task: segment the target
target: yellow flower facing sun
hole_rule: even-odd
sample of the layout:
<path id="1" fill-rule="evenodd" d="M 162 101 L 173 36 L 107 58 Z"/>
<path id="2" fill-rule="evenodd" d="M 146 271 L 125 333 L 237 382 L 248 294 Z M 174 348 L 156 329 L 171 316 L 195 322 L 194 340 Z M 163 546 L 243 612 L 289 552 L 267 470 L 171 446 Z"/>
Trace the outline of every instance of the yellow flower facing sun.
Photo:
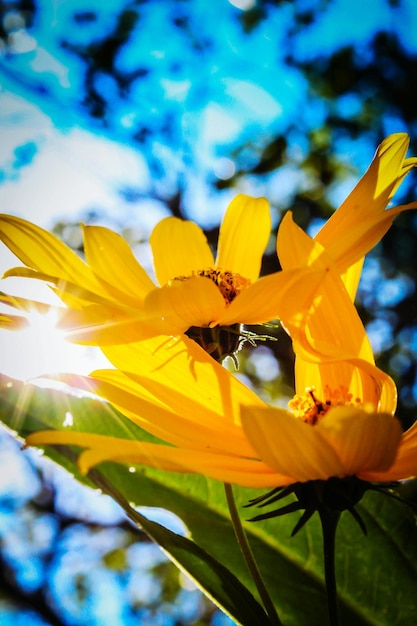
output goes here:
<path id="1" fill-rule="evenodd" d="M 27 267 L 9 269 L 4 276 L 33 278 L 47 282 L 66 305 L 59 310 L 58 324 L 71 342 L 102 346 L 131 342 L 158 335 L 179 335 L 187 332 L 217 358 L 226 355 L 218 353 L 219 334 L 222 328 L 232 326 L 230 353 L 234 353 L 239 341 L 239 325 L 265 323 L 277 316 L 283 288 L 305 273 L 305 268 L 276 273 L 258 281 L 262 257 L 270 235 L 271 222 L 269 205 L 265 199 L 239 195 L 229 205 L 221 226 L 216 260 L 213 255 L 203 232 L 195 223 L 172 217 L 162 220 L 155 228 L 150 237 L 156 277 L 160 286 L 155 284 L 135 258 L 126 241 L 109 229 L 98 226 L 84 226 L 85 262 L 62 242 L 50 233 L 20 218 L 5 215 L 0 217 L 0 238 Z M 25 310 L 40 305 L 27 299 L 2 294 L 0 302 Z"/>
<path id="2" fill-rule="evenodd" d="M 216 260 L 201 229 L 195 223 L 172 217 L 164 219 L 155 227 L 150 239 L 158 287 L 137 261 L 125 240 L 109 229 L 98 226 L 83 227 L 85 262 L 52 234 L 22 219 L 6 215 L 0 216 L 0 238 L 27 267 L 10 269 L 5 275 L 39 279 L 49 284 L 66 305 L 59 311 L 59 324 L 70 341 L 99 346 L 132 342 L 158 335 L 179 335 L 185 332 L 219 360 L 239 347 L 240 325 L 262 324 L 283 316 L 281 292 L 290 283 L 312 269 L 316 261 L 307 251 L 302 261 L 295 242 L 288 237 L 286 223 L 292 220 L 290 212 L 285 216 L 278 233 L 277 250 L 283 271 L 259 279 L 262 257 L 270 235 L 271 225 L 269 205 L 265 199 L 239 195 L 230 203 L 221 226 Z M 352 299 L 355 295 L 364 255 L 378 242 L 400 211 L 417 207 L 417 202 L 384 210 L 406 174 L 417 164 L 417 158 L 406 158 L 409 139 L 405 133 L 388 136 L 379 147 L 369 169 L 353 191 L 315 237 L 341 276 Z M 34 305 L 27 300 L 2 294 L 0 302 L 23 309 Z M 10 316 L 4 318 L 4 326 L 11 328 L 17 325 Z"/>

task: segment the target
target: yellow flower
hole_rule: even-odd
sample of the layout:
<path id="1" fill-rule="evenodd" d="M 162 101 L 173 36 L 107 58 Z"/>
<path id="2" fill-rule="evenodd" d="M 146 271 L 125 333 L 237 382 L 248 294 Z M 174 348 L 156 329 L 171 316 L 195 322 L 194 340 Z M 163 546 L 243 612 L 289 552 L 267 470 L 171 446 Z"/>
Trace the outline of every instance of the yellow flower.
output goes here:
<path id="1" fill-rule="evenodd" d="M 298 333 L 294 346 L 302 351 L 304 358 L 296 372 L 298 390 L 308 377 L 309 390 L 302 389 L 290 404 L 289 410 L 269 406 L 187 338 L 155 338 L 135 344 L 107 347 L 104 352 L 117 369 L 94 372 L 89 378 L 64 379 L 76 386 L 85 388 L 108 400 L 131 420 L 161 440 L 161 444 L 126 440 L 85 433 L 45 431 L 30 435 L 27 441 L 29 445 L 50 444 L 74 444 L 86 448 L 78 460 L 83 471 L 105 460 L 131 464 L 137 463 L 171 471 L 198 473 L 223 481 L 251 487 L 276 487 L 332 478 L 356 477 L 363 480 L 384 481 L 406 478 L 417 474 L 417 424 L 403 435 L 399 421 L 393 416 L 396 405 L 396 389 L 393 381 L 373 364 L 362 325 L 338 275 L 333 270 L 327 269 L 334 281 L 325 285 L 322 279 L 303 315 L 298 314 L 298 299 L 304 297 L 305 283 L 293 284 L 286 313 L 287 326 Z M 346 339 L 335 345 L 332 333 L 318 360 L 317 346 L 308 335 L 307 318 L 311 327 L 320 327 L 315 318 L 325 315 L 320 303 L 329 284 L 334 286 L 336 303 L 341 293 L 345 293 L 347 308 L 343 310 L 343 323 Z"/>
<path id="2" fill-rule="evenodd" d="M 405 158 L 410 141 L 406 133 L 396 133 L 388 136 L 378 147 L 374 157 L 367 171 L 350 194 L 328 220 L 314 238 L 334 261 L 337 272 L 343 276 L 345 285 L 353 300 L 355 296 L 361 272 L 364 257 L 380 240 L 390 227 L 395 217 L 404 210 L 417 208 L 417 202 L 386 208 L 406 175 L 417 165 L 417 157 Z M 277 252 L 283 270 L 299 265 L 298 249 L 295 243 L 287 238 L 285 228 L 279 231 L 277 242 Z M 293 219 L 290 211 L 284 217 L 284 223 Z"/>
<path id="3" fill-rule="evenodd" d="M 285 216 L 278 233 L 277 250 L 283 270 L 258 280 L 262 258 L 270 233 L 271 224 L 268 202 L 264 199 L 239 195 L 230 203 L 221 227 L 216 261 L 202 231 L 196 224 L 171 217 L 161 221 L 155 228 L 150 239 L 156 277 L 160 286 L 155 285 L 121 237 L 107 228 L 96 226 L 83 227 L 86 263 L 53 235 L 27 221 L 11 216 L 0 216 L 0 238 L 27 267 L 10 269 L 5 275 L 36 278 L 48 282 L 67 306 L 60 311 L 59 327 L 66 330 L 67 338 L 74 342 L 101 346 L 135 341 L 154 336 L 187 333 L 216 358 L 232 353 L 239 347 L 240 324 L 254 325 L 285 317 L 280 309 L 282 288 L 315 263 L 307 252 L 301 263 L 295 242 L 288 237 L 286 224 L 292 220 L 290 212 Z M 328 221 L 316 237 L 334 263 L 353 300 L 359 278 L 363 255 L 378 242 L 399 212 L 417 207 L 414 203 L 385 210 L 386 205 L 405 176 L 417 163 L 415 158 L 405 158 L 409 140 L 405 133 L 390 135 L 379 147 L 370 168 L 347 199 Z M 30 306 L 27 300 L 0 295 L 0 301 L 21 308 Z M 223 327 L 232 327 L 231 331 L 222 336 Z"/>
<path id="4" fill-rule="evenodd" d="M 5 314 L 0 314 L 0 328 L 12 330 L 19 330 L 26 327 L 28 323 L 24 317 L 15 315 Z"/>
<path id="5" fill-rule="evenodd" d="M 52 234 L 20 218 L 4 215 L 0 217 L 0 238 L 27 267 L 10 269 L 5 275 L 36 278 L 49 283 L 68 308 L 61 311 L 60 327 L 67 330 L 69 338 L 75 342 L 99 345 L 132 341 L 159 334 L 179 334 L 194 326 L 199 327 L 261 322 L 274 318 L 275 308 L 269 308 L 265 301 L 265 289 L 255 289 L 260 270 L 262 257 L 270 235 L 271 223 L 269 205 L 265 199 L 239 195 L 230 203 L 221 226 L 217 256 L 215 260 L 203 232 L 195 223 L 172 217 L 162 220 L 151 234 L 150 242 L 153 254 L 155 274 L 160 286 L 155 284 L 134 257 L 127 243 L 117 234 L 106 228 L 98 226 L 83 227 L 86 263 Z M 27 301 L 9 296 L 6 303 L 23 309 Z"/>

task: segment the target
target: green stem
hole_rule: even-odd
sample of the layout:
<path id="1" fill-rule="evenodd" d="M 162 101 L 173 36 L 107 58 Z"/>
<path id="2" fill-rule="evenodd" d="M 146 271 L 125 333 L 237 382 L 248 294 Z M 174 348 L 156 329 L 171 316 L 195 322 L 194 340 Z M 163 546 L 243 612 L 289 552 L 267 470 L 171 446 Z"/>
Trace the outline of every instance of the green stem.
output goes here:
<path id="1" fill-rule="evenodd" d="M 272 626 L 283 626 L 280 620 L 277 612 L 269 594 L 265 586 L 251 548 L 241 522 L 234 498 L 232 487 L 229 483 L 224 483 L 225 492 L 232 523 L 237 541 L 249 571 L 259 593 Z"/>
<path id="2" fill-rule="evenodd" d="M 337 525 L 340 517 L 340 512 L 324 508 L 319 510 L 323 534 L 323 551 L 324 557 L 325 579 L 327 598 L 329 620 L 330 626 L 340 626 L 339 612 L 336 581 L 335 568 L 335 542 Z"/>

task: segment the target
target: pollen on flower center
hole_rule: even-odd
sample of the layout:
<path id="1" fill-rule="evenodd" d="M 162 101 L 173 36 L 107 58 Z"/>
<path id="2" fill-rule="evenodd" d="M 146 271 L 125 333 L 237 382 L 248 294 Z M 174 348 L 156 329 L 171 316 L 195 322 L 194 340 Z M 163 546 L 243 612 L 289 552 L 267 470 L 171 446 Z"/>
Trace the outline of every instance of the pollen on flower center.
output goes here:
<path id="1" fill-rule="evenodd" d="M 186 280 L 194 276 L 207 277 L 218 287 L 227 305 L 229 305 L 235 298 L 243 290 L 249 285 L 251 281 L 241 276 L 240 274 L 229 271 L 224 271 L 217 269 L 210 268 L 206 270 L 199 270 L 195 272 L 190 276 L 179 276 L 173 279 L 176 280 Z"/>
<path id="2" fill-rule="evenodd" d="M 291 412 L 298 418 L 313 426 L 317 424 L 319 420 L 323 418 L 330 408 L 337 406 L 354 406 L 359 407 L 362 403 L 361 398 L 354 398 L 352 393 L 350 393 L 347 387 L 342 385 L 336 390 L 326 386 L 324 390 L 324 400 L 316 398 L 314 388 L 308 388 L 304 395 L 296 395 L 289 401 L 288 406 Z"/>

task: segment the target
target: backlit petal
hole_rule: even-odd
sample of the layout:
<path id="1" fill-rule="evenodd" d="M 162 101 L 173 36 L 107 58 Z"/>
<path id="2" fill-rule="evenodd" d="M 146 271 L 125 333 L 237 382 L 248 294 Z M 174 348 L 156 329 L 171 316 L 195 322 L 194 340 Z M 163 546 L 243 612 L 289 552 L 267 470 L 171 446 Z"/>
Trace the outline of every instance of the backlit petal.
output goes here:
<path id="1" fill-rule="evenodd" d="M 328 259 L 326 253 L 324 252 L 314 260 L 313 266 L 322 267 L 326 269 L 319 288 L 314 295 L 314 299 L 307 303 L 307 323 L 296 328 L 289 320 L 282 318 L 284 324 L 293 338 L 304 342 L 305 347 L 309 344 L 313 354 L 332 355 L 338 352 L 367 360 L 373 363 L 373 353 L 363 325 L 339 275 L 332 268 L 331 263 L 326 267 Z M 304 233 L 299 233 L 300 239 L 306 236 L 307 248 L 312 240 Z M 302 254 L 297 255 L 300 261 Z M 304 334 L 304 340 L 299 336 Z"/>
<path id="2" fill-rule="evenodd" d="M 292 480 L 284 475 L 278 475 L 263 463 L 258 461 L 213 453 L 145 444 L 130 444 L 126 451 L 121 443 L 117 447 L 113 442 L 103 451 L 92 450 L 83 453 L 79 460 L 81 470 L 85 472 L 93 465 L 108 460 L 113 460 L 127 464 L 140 464 L 159 469 L 183 473 L 198 473 L 208 477 L 232 484 L 255 488 L 264 488 L 290 484 Z"/>
<path id="3" fill-rule="evenodd" d="M 20 316 L 8 314 L 0 313 L 0 328 L 8 330 L 20 330 L 27 327 L 29 324 L 27 318 Z"/>
<path id="4" fill-rule="evenodd" d="M 152 281 L 145 271 L 135 258 L 127 242 L 118 234 L 105 227 L 95 226 L 83 226 L 85 252 L 87 262 L 98 278 L 106 282 L 114 288 L 115 294 L 120 293 L 126 302 L 134 304 L 143 300 L 147 293 L 155 287 Z"/>
<path id="5" fill-rule="evenodd" d="M 0 238 L 15 255 L 27 266 L 42 273 L 58 277 L 63 281 L 69 281 L 89 290 L 103 292 L 102 288 L 89 267 L 75 253 L 56 237 L 47 231 L 23 219 L 8 215 L 0 215 Z"/>
<path id="6" fill-rule="evenodd" d="M 355 263 L 370 251 L 382 238 L 390 228 L 395 217 L 403 211 L 417 208 L 417 202 L 413 202 L 406 205 L 400 205 L 369 216 L 363 216 L 360 221 L 351 224 L 344 234 L 343 239 L 335 239 L 326 247 L 326 251 L 334 258 L 337 264 L 338 271 L 343 272 L 351 265 Z"/>
<path id="7" fill-rule="evenodd" d="M 25 298 L 18 296 L 12 296 L 7 294 L 3 292 L 0 292 L 0 303 L 16 308 L 16 309 L 28 312 L 36 311 L 42 314 L 46 313 L 52 308 L 56 309 L 57 312 L 65 310 L 61 307 L 54 307 L 47 303 Z"/>
<path id="8" fill-rule="evenodd" d="M 271 233 L 271 220 L 269 204 L 265 198 L 254 198 L 241 194 L 233 199 L 226 212 L 220 230 L 216 266 L 224 271 L 230 271 L 239 274 L 253 282 L 259 277 L 262 259 Z"/>
<path id="9" fill-rule="evenodd" d="M 118 344 L 126 342 L 133 342 L 160 334 L 160 327 L 157 319 L 154 325 L 143 313 L 139 311 L 120 309 L 111 304 L 95 304 L 86 306 L 81 309 L 66 309 L 59 315 L 57 327 L 65 332 L 66 338 L 72 342 L 85 345 L 98 345 L 102 346 Z"/>
<path id="10" fill-rule="evenodd" d="M 214 259 L 206 238 L 200 227 L 191 221 L 185 221 L 175 217 L 169 217 L 164 219 L 156 225 L 150 237 L 150 243 L 153 254 L 155 274 L 160 285 L 164 285 L 176 277 L 187 277 L 199 270 L 204 270 L 214 266 Z"/>
<path id="11" fill-rule="evenodd" d="M 381 219 L 388 203 L 406 174 L 417 164 L 416 159 L 405 159 L 409 143 L 409 137 L 404 133 L 397 133 L 389 136 L 381 143 L 368 170 L 351 193 L 325 224 L 316 236 L 316 240 L 322 244 L 332 257 L 336 260 L 341 271 L 345 270 L 348 266 L 362 257 L 374 246 L 388 229 L 396 213 L 391 213 L 392 209 L 386 211 L 386 219 Z M 360 239 L 357 238 L 358 232 L 362 233 Z M 352 244 L 355 244 L 355 249 L 351 250 Z"/>
<path id="12" fill-rule="evenodd" d="M 285 269 L 294 269 L 309 265 L 317 265 L 323 267 L 333 267 L 334 271 L 338 273 L 342 271 L 341 265 L 340 267 L 332 256 L 332 250 L 328 247 L 324 248 L 317 240 L 310 237 L 295 223 L 291 212 L 287 212 L 282 220 L 278 231 L 277 240 L 277 252 L 281 265 Z M 363 259 L 358 256 L 357 251 L 353 253 L 352 261 L 352 265 L 346 266 L 341 277 L 347 291 L 352 301 L 354 300 L 359 282 L 363 263 Z M 360 239 L 364 236 L 360 227 L 351 237 L 352 247 L 355 248 L 356 243 L 354 237 Z"/>
<path id="13" fill-rule="evenodd" d="M 50 283 L 51 288 L 64 303 L 75 308 L 80 308 L 86 303 L 101 303 L 106 306 L 109 305 L 109 299 L 111 302 L 111 294 L 107 291 L 105 291 L 104 287 L 97 282 L 97 289 L 93 291 L 82 286 L 82 283 L 72 282 L 59 276 L 47 274 L 25 267 L 11 268 L 4 273 L 3 278 L 12 277 L 32 278 Z"/>
<path id="14" fill-rule="evenodd" d="M 273 408 L 253 407 L 242 407 L 241 420 L 246 434 L 261 460 L 280 474 L 286 474 L 292 477 L 294 482 L 303 482 L 319 479 L 326 479 L 332 476 L 340 476 L 343 472 L 343 467 L 335 451 L 318 429 L 307 424 L 283 410 Z"/>
<path id="15" fill-rule="evenodd" d="M 409 137 L 404 133 L 397 133 L 389 136 L 379 145 L 371 164 L 366 172 L 346 199 L 326 223 L 316 236 L 317 240 L 325 247 L 329 246 L 336 239 L 341 242 L 346 234 L 354 224 L 360 221 L 364 217 L 376 214 L 384 210 L 397 183 L 397 178 L 401 172 L 402 167 L 409 144 Z"/>

